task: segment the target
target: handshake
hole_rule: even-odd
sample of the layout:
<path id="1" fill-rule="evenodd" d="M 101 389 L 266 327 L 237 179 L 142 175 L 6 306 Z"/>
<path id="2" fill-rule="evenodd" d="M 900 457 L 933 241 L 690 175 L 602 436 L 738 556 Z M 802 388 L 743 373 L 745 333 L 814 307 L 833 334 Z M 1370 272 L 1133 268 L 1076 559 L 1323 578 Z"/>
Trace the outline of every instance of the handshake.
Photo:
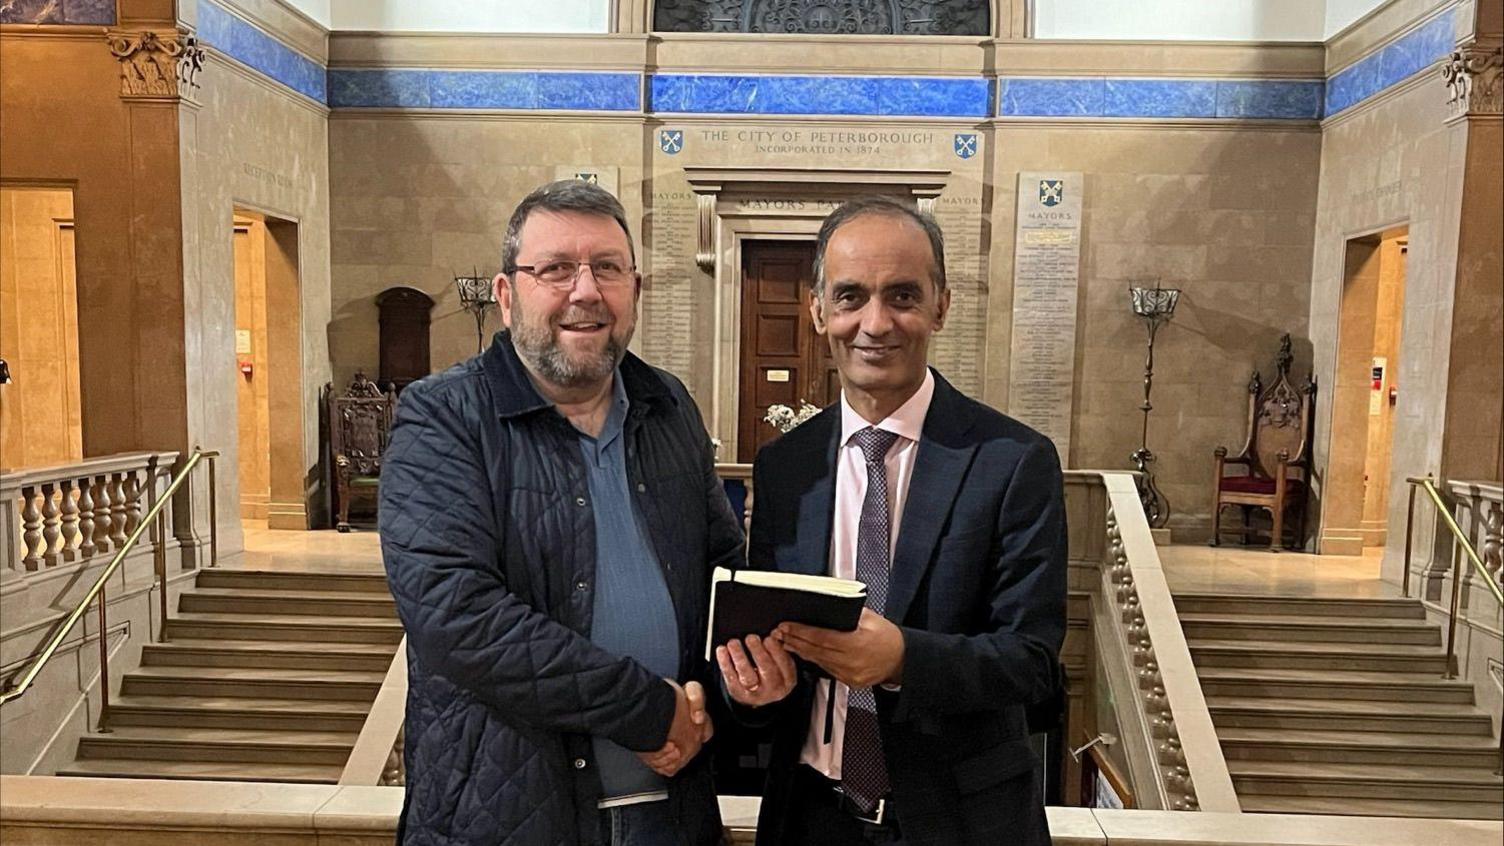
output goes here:
<path id="1" fill-rule="evenodd" d="M 657 751 L 637 753 L 649 768 L 666 777 L 673 776 L 693 759 L 714 734 L 713 722 L 706 710 L 704 688 L 699 682 L 691 681 L 682 686 L 670 679 L 664 679 L 675 691 L 677 704 L 665 745 Z"/>

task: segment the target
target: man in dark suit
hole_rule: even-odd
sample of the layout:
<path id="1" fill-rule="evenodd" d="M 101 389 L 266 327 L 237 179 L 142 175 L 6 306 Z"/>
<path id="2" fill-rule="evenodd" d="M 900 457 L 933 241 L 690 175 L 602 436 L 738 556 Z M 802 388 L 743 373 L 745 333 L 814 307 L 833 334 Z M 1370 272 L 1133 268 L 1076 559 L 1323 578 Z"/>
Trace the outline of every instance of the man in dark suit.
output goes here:
<path id="1" fill-rule="evenodd" d="M 855 578 L 868 584 L 867 606 L 856 631 L 845 633 L 785 623 L 765 640 L 752 636 L 717 649 L 724 685 L 744 722 L 769 724 L 775 739 L 758 829 L 758 844 L 1047 844 L 1049 836 L 1027 736 L 1025 707 L 1050 695 L 1065 627 L 1066 539 L 1061 470 L 1054 445 L 1032 429 L 961 394 L 925 363 L 930 336 L 942 328 L 949 304 L 941 232 L 933 220 L 893 200 L 877 198 L 846 203 L 824 222 L 818 239 L 811 309 L 817 331 L 828 336 L 842 382 L 841 400 L 758 453 L 748 562 L 754 568 Z"/>

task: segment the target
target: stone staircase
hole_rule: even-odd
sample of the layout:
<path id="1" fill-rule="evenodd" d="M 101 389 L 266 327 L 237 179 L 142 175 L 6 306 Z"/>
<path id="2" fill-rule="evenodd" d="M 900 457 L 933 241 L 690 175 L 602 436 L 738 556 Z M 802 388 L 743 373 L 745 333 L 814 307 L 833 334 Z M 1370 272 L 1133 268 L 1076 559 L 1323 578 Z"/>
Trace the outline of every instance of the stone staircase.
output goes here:
<path id="1" fill-rule="evenodd" d="M 1476 707 L 1470 682 L 1443 679 L 1445 660 L 1440 628 L 1428 622 L 1418 600 L 1300 598 L 1177 593 L 1174 601 L 1243 811 L 1254 812 L 1487 819 L 1504 819 L 1504 780 L 1498 775 L 1499 749 L 1488 714 Z"/>
<path id="2" fill-rule="evenodd" d="M 140 669 L 126 674 L 118 694 L 111 697 L 106 733 L 91 733 L 80 740 L 76 760 L 57 775 L 327 783 L 337 782 L 403 634 L 383 574 L 262 571 L 217 569 L 200 572 L 194 589 L 179 596 L 179 613 L 167 620 L 168 641 L 144 645 Z"/>

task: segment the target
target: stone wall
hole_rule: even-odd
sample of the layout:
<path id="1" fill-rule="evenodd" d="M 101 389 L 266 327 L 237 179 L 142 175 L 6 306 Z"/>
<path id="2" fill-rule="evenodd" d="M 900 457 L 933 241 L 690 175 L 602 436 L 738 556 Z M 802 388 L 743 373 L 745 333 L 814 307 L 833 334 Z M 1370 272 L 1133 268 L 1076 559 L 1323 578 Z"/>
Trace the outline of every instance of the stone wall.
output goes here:
<path id="1" fill-rule="evenodd" d="M 269 413 L 270 487 L 267 516 L 275 528 L 305 528 L 309 519 L 303 491 L 318 474 L 318 403 L 320 388 L 330 380 L 328 328 L 330 323 L 328 152 L 327 110 L 318 100 L 271 79 L 225 52 L 225 47 L 277 35 L 312 55 L 295 54 L 284 62 L 321 63 L 324 34 L 314 25 L 272 2 L 226 3 L 222 7 L 199 2 L 193 10 L 211 54 L 195 96 L 200 106 L 184 110 L 182 140 L 185 180 L 183 199 L 186 253 L 184 285 L 190 296 L 192 429 L 199 444 L 224 450 L 227 470 L 239 466 L 237 394 L 241 380 L 235 349 L 236 320 L 233 217 L 237 208 L 266 217 L 267 273 L 273 274 L 278 254 L 297 271 L 280 302 L 275 280 L 268 278 Z M 219 474 L 221 547 L 232 551 L 240 549 L 239 475 L 232 471 Z M 291 242 L 278 246 L 277 234 Z"/>

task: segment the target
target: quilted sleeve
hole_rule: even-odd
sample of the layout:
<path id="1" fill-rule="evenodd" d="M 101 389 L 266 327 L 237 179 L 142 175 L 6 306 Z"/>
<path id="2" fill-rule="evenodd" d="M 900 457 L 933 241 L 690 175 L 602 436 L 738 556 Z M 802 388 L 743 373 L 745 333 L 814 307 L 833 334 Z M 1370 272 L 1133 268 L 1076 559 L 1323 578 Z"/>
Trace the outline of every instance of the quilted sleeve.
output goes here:
<path id="1" fill-rule="evenodd" d="M 389 584 L 413 652 L 426 671 L 441 676 L 493 708 L 503 719 L 548 730 L 602 736 L 636 752 L 662 748 L 676 708 L 674 689 L 637 662 L 601 650 L 579 634 L 531 607 L 508 590 L 499 565 L 503 553 L 491 512 L 490 484 L 477 430 L 488 417 L 479 398 L 461 379 L 415 383 L 403 392 L 382 467 L 379 516 L 382 551 Z"/>

